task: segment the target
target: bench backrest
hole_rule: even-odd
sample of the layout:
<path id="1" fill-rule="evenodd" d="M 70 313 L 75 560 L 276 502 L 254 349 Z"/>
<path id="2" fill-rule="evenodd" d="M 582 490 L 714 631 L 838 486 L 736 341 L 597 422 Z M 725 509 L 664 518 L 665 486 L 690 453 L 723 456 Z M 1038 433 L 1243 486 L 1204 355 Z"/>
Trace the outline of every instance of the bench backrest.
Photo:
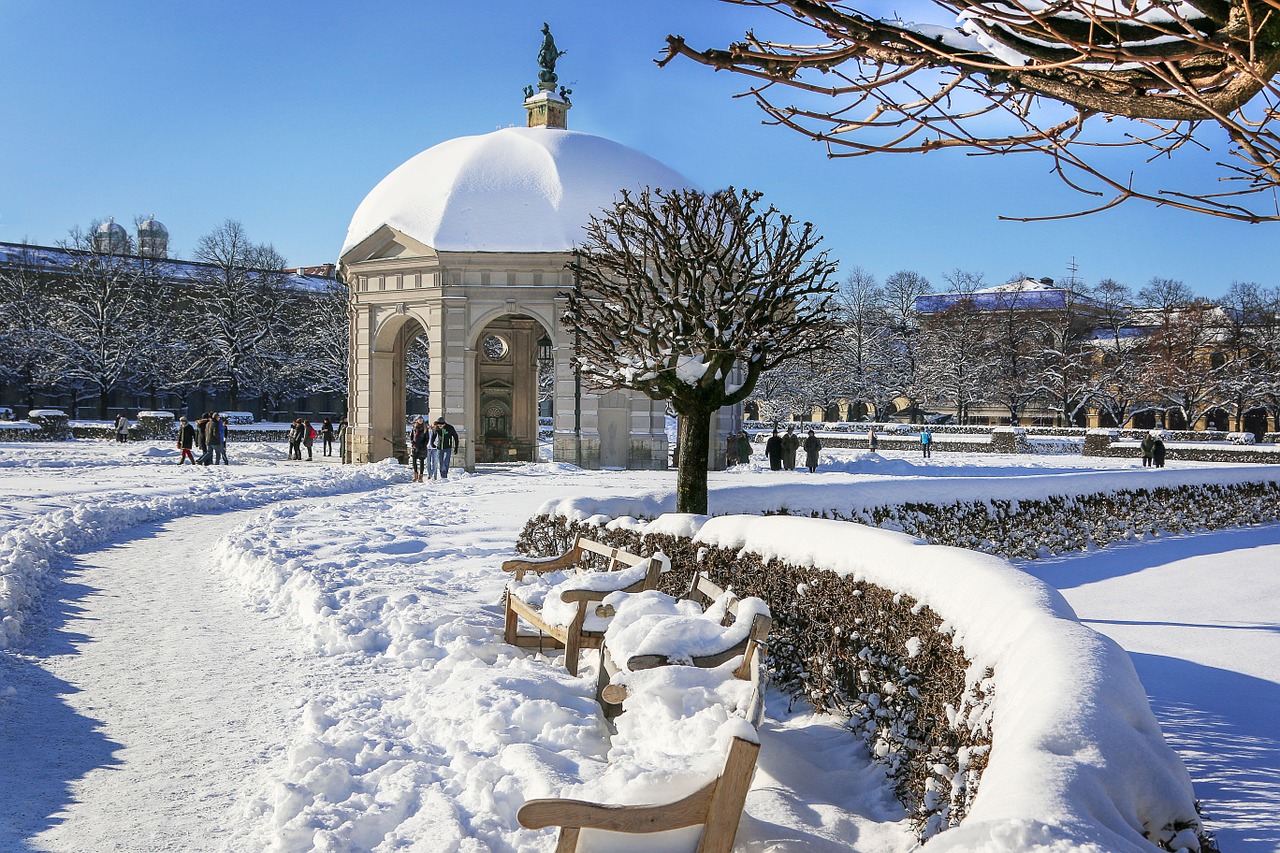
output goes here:
<path id="1" fill-rule="evenodd" d="M 620 568 L 633 566 L 647 558 L 619 549 L 579 535 L 572 550 L 574 554 L 574 562 L 581 566 L 586 560 L 591 559 L 587 555 L 597 555 L 605 559 L 605 567 L 601 569 L 594 569 L 600 571 L 614 571 Z"/>
<path id="2" fill-rule="evenodd" d="M 741 654 L 744 660 L 734 671 L 735 677 L 760 683 L 760 659 L 768 650 L 767 638 L 772 626 L 771 617 L 757 612 L 754 616 L 745 642 L 719 653 L 692 658 L 692 664 L 701 667 L 715 667 Z M 699 572 L 691 582 L 685 598 L 699 603 L 704 607 L 724 594 L 724 590 Z M 633 655 L 627 662 L 627 668 L 636 671 L 668 665 L 671 661 L 664 655 L 657 654 Z M 735 596 L 729 603 L 729 612 L 736 620 L 738 609 L 738 601 Z"/>

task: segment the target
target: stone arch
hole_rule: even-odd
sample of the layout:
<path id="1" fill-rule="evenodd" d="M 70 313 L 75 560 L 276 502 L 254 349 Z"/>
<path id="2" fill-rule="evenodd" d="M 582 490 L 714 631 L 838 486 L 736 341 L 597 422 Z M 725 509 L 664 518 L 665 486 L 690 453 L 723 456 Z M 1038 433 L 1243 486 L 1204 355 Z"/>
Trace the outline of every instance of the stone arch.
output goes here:
<path id="1" fill-rule="evenodd" d="M 534 461 L 539 460 L 539 371 L 545 367 L 554 373 L 554 349 L 550 365 L 539 364 L 539 340 L 552 340 L 551 329 L 529 313 L 490 311 L 474 322 L 468 348 L 474 361 L 474 406 L 465 415 L 469 434 L 474 435 L 475 461 L 483 463 Z"/>
<path id="2" fill-rule="evenodd" d="M 391 314 L 378 325 L 370 348 L 368 386 L 369 426 L 368 445 L 365 449 L 369 459 L 395 458 L 404 462 L 408 458 L 406 428 L 406 358 L 410 345 L 420 336 L 427 335 L 427 324 L 413 312 Z"/>

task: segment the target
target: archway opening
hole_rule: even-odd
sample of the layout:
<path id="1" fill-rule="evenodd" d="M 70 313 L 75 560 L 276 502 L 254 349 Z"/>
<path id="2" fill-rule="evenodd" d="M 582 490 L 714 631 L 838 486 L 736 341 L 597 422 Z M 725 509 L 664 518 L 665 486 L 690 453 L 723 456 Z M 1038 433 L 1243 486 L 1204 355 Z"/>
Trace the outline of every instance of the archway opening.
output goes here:
<path id="1" fill-rule="evenodd" d="M 399 315 L 380 328 L 370 359 L 369 400 L 368 421 L 369 425 L 368 444 L 363 450 L 365 458 L 360 458 L 360 447 L 355 448 L 354 461 L 375 461 L 391 457 L 405 463 L 408 459 L 407 425 L 411 414 L 425 414 L 425 403 L 419 408 L 419 395 L 427 392 L 421 372 L 429 366 L 426 350 L 427 339 L 424 327 L 417 319 L 409 315 Z M 414 364 L 413 376 L 409 374 L 409 364 Z"/>
<path id="2" fill-rule="evenodd" d="M 535 319 L 522 315 L 504 315 L 489 322 L 480 332 L 474 345 L 476 395 L 476 410 L 470 418 L 472 434 L 476 437 L 475 458 L 477 463 L 529 462 L 549 457 L 549 443 L 544 454 L 540 423 L 550 424 L 554 414 L 554 351 L 548 331 Z"/>

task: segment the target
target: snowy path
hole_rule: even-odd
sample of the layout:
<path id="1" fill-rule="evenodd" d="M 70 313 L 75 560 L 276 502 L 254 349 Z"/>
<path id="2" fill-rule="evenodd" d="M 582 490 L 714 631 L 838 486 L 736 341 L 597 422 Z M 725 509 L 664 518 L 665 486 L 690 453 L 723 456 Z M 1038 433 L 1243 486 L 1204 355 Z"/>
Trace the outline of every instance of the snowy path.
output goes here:
<path id="1" fill-rule="evenodd" d="M 327 661 L 304 658 L 296 638 L 277 619 L 249 610 L 213 566 L 211 552 L 216 539 L 260 510 L 180 519 L 136 529 L 115 544 L 74 559 L 55 596 L 65 608 L 22 656 L 28 666 L 13 679 L 19 691 L 34 699 L 10 707 L 35 719 L 53 713 L 59 720 L 53 727 L 14 719 L 0 733 L 0 761 L 15 760 L 23 766 L 0 769 L 0 777 L 26 780 L 29 794 L 0 805 L 0 849 L 12 849 L 25 841 L 30 849 L 54 851 L 212 850 L 227 842 L 230 818 L 246 786 L 281 747 L 299 712 L 299 699 L 318 668 L 333 669 Z M 23 734 L 44 729 L 47 737 L 32 745 Z"/>

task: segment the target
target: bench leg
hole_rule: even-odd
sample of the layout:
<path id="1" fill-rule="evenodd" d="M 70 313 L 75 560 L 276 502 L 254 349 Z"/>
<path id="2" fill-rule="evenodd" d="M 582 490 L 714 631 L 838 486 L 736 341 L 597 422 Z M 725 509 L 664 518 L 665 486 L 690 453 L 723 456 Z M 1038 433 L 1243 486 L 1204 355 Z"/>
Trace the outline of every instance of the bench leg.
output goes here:
<path id="1" fill-rule="evenodd" d="M 747 793 L 751 785 L 760 745 L 735 738 L 712 797 L 697 853 L 731 853 Z"/>
<path id="2" fill-rule="evenodd" d="M 517 629 L 518 618 L 510 603 L 509 597 L 504 598 L 505 609 L 504 630 L 504 639 L 509 644 L 516 645 Z"/>
<path id="3" fill-rule="evenodd" d="M 555 853 L 575 853 L 580 830 L 578 827 L 562 827 Z"/>

